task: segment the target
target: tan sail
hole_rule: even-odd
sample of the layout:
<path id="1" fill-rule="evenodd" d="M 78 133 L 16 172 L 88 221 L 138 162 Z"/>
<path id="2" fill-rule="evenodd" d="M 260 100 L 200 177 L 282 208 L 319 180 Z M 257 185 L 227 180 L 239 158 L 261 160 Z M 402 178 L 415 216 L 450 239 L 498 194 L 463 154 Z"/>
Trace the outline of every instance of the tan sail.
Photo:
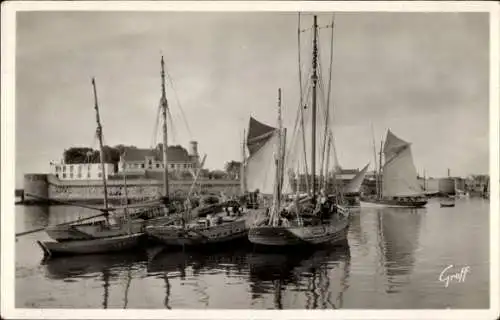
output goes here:
<path id="1" fill-rule="evenodd" d="M 351 180 L 349 182 L 343 189 L 343 192 L 348 194 L 349 193 L 359 193 L 360 189 L 365 177 L 369 164 L 367 164 L 361 171 L 357 173 L 355 177 Z"/>
<path id="2" fill-rule="evenodd" d="M 383 179 L 382 183 L 383 197 L 395 197 L 418 196 L 422 195 L 422 191 L 418 182 L 416 169 L 413 160 L 411 149 L 411 144 L 397 137 L 389 129 L 384 147 L 384 153 L 385 161 L 383 169 Z"/>

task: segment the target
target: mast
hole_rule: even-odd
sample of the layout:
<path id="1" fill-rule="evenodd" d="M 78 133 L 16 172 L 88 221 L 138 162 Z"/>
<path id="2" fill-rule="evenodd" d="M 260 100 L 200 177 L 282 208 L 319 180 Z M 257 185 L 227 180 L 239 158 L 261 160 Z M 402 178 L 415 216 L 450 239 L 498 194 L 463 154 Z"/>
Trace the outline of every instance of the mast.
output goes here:
<path id="1" fill-rule="evenodd" d="M 316 136 L 316 128 L 317 96 L 317 81 L 318 83 L 317 66 L 318 51 L 317 44 L 317 17 L 315 14 L 313 25 L 313 52 L 312 65 L 313 69 L 311 78 L 313 83 L 312 88 L 312 153 L 311 157 L 312 165 L 311 163 L 312 181 L 312 199 L 314 205 L 316 201 Z"/>
<path id="2" fill-rule="evenodd" d="M 377 154 L 375 140 L 375 136 L 374 132 L 373 123 L 371 123 L 372 134 L 373 146 L 374 164 L 374 170 L 376 186 L 376 195 L 378 196 L 380 191 L 379 190 L 380 187 L 379 184 L 378 172 L 379 168 L 377 168 Z"/>
<path id="3" fill-rule="evenodd" d="M 330 132 L 326 137 L 327 142 L 326 149 L 326 156 L 324 172 L 323 184 L 324 184 L 323 188 L 325 189 L 325 192 L 328 192 L 329 182 L 329 168 L 330 150 L 332 141 L 332 137 Z"/>
<path id="4" fill-rule="evenodd" d="M 98 102 L 97 94 L 96 89 L 95 78 L 92 78 L 92 83 L 94 96 L 94 100 L 95 104 L 94 106 L 96 113 L 97 130 L 96 131 L 99 142 L 100 152 L 99 151 L 102 171 L 102 177 L 104 193 L 104 204 L 106 212 L 108 211 L 108 196 L 107 189 L 106 172 L 105 168 L 104 155 L 102 133 L 102 126 L 100 120 Z"/>
<path id="5" fill-rule="evenodd" d="M 275 181 L 273 202 L 270 223 L 276 226 L 281 202 L 282 180 L 282 165 L 283 159 L 282 155 L 283 151 L 282 142 L 282 128 L 281 105 L 281 87 L 278 90 L 278 143 L 276 152 L 275 157 L 275 164 L 276 168 L 275 175 Z"/>
<path id="6" fill-rule="evenodd" d="M 427 188 L 426 183 L 426 172 L 424 168 L 423 175 L 423 180 L 424 178 L 423 185 L 424 191 L 427 191 L 426 186 Z"/>
<path id="7" fill-rule="evenodd" d="M 167 139 L 168 135 L 167 130 L 167 118 L 168 102 L 166 96 L 165 80 L 164 63 L 163 55 L 161 58 L 161 83 L 162 91 L 161 100 L 160 105 L 161 103 L 163 122 L 162 126 L 163 136 L 163 146 L 162 150 L 163 154 L 164 178 L 164 200 L 168 199 L 169 195 L 168 172 L 168 159 L 167 155 L 168 143 Z"/>
<path id="8" fill-rule="evenodd" d="M 242 149 L 241 151 L 242 153 L 241 157 L 242 155 L 240 170 L 240 178 L 241 190 L 242 194 L 245 194 L 246 190 L 245 171 L 245 158 L 246 154 L 245 153 L 246 131 L 244 128 L 243 135 Z"/>
<path id="9" fill-rule="evenodd" d="M 381 140 L 381 144 L 379 154 L 379 168 L 377 176 L 378 183 L 379 187 L 378 193 L 378 197 L 380 200 L 383 196 L 382 187 L 382 180 L 381 182 L 382 176 L 382 156 L 383 140 Z"/>

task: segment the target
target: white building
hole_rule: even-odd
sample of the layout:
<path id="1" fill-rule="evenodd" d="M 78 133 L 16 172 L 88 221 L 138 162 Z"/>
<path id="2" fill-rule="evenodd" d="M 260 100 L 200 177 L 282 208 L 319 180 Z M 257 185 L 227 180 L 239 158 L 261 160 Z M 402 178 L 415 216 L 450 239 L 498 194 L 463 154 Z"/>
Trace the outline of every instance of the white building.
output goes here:
<path id="1" fill-rule="evenodd" d="M 70 164 L 50 162 L 50 173 L 54 174 L 58 179 L 63 180 L 98 180 L 102 179 L 102 167 L 100 163 L 88 163 Z M 109 163 L 105 163 L 105 173 L 106 178 L 116 173 L 114 164 Z"/>

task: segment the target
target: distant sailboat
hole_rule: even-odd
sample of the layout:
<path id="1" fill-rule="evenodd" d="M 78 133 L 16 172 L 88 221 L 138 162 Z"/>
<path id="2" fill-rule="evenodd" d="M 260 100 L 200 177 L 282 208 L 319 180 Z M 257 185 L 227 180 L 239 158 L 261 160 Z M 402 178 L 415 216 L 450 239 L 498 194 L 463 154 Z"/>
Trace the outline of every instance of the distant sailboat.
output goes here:
<path id="1" fill-rule="evenodd" d="M 360 190 L 365 178 L 369 165 L 368 163 L 364 168 L 360 171 L 342 188 L 345 201 L 346 201 L 346 207 L 352 210 L 360 208 Z"/>
<path id="2" fill-rule="evenodd" d="M 419 208 L 426 205 L 427 201 L 418 182 L 416 169 L 414 165 L 411 149 L 411 144 L 397 137 L 389 130 L 388 130 L 386 139 L 383 150 L 385 161 L 380 176 L 382 178 L 379 185 L 379 191 L 377 197 L 373 198 L 363 198 L 360 202 L 362 206 Z"/>

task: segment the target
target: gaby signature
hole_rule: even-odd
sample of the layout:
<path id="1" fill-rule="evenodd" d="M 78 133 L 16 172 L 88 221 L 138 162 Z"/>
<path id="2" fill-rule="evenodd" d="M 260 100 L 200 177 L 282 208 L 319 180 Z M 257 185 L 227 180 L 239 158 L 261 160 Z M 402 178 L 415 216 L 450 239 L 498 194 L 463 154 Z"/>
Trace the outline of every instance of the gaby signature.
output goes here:
<path id="1" fill-rule="evenodd" d="M 461 283 L 465 282 L 466 277 L 467 273 L 470 273 L 470 266 L 466 266 L 461 268 L 459 272 L 455 272 L 458 270 L 451 270 L 455 267 L 452 265 L 450 265 L 443 269 L 439 276 L 439 281 L 445 283 L 445 287 L 448 287 L 451 282 L 454 281 L 458 281 L 456 282 Z"/>

